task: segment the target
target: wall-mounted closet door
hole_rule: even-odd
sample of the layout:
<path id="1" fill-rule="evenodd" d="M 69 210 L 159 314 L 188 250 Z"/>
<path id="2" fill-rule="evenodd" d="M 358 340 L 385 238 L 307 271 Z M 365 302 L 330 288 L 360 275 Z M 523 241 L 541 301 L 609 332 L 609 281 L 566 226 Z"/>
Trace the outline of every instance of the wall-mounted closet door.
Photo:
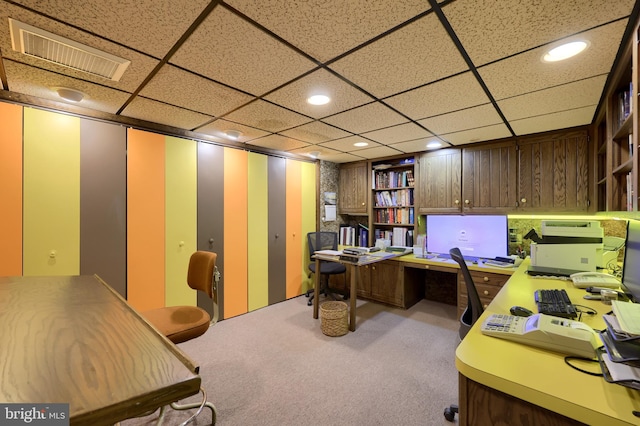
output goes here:
<path id="1" fill-rule="evenodd" d="M 24 276 L 45 275 L 77 275 L 80 270 L 79 260 L 80 256 L 80 118 L 29 108 L 24 108 L 23 166 L 24 170 L 23 203 L 24 212 L 23 221 L 23 272 Z"/>
<path id="2" fill-rule="evenodd" d="M 303 235 L 302 228 L 302 162 L 293 160 L 287 159 L 286 164 L 286 269 L 286 299 L 291 298 L 302 294 L 303 272 L 300 261 L 303 255 L 303 247 L 302 242 L 306 239 Z"/>
<path id="3" fill-rule="evenodd" d="M 307 240 L 307 233 L 316 231 L 317 211 L 317 200 L 319 188 L 317 184 L 319 171 L 317 163 L 301 162 L 301 195 L 300 199 L 301 205 L 301 225 L 300 238 L 298 242 L 301 246 L 300 258 L 293 258 L 291 261 L 298 264 L 302 271 L 301 278 L 302 279 L 301 286 L 298 293 L 293 292 L 292 296 L 287 297 L 294 297 L 305 292 L 309 289 L 313 287 L 313 279 L 308 276 L 309 250 Z"/>
<path id="4" fill-rule="evenodd" d="M 224 291 L 226 279 L 225 268 L 224 231 L 224 147 L 201 142 L 197 146 L 197 180 L 197 244 L 198 250 L 211 251 L 217 254 L 216 264 L 221 276 L 219 284 L 218 298 L 219 318 L 224 318 Z M 211 299 L 199 292 L 197 298 L 198 306 L 206 310 L 213 316 L 213 305 Z"/>
<path id="5" fill-rule="evenodd" d="M 247 180 L 248 162 L 248 152 L 224 147 L 224 154 L 224 249 L 225 254 L 224 263 L 225 280 L 224 285 L 224 318 L 230 318 L 247 312 L 248 286 L 248 255 L 247 200 L 248 184 Z"/>
<path id="6" fill-rule="evenodd" d="M 142 311 L 165 306 L 165 158 L 165 136 L 133 129 L 128 129 L 127 140 L 127 300 L 135 308 Z"/>
<path id="7" fill-rule="evenodd" d="M 22 276 L 22 258 L 23 254 L 22 241 L 22 217 L 23 213 L 22 204 L 23 155 L 22 140 L 22 118 L 23 110 L 22 106 L 6 103 L 0 103 L 0 114 L 2 121 L 0 128 L 0 203 L 2 210 L 0 224 L 0 233 L 2 240 L 0 247 L 0 276 Z"/>
<path id="8" fill-rule="evenodd" d="M 268 254 L 269 272 L 268 277 L 269 299 L 269 304 L 277 303 L 286 299 L 286 218 L 286 160 L 282 158 L 270 156 L 268 159 L 268 195 L 269 199 L 268 206 Z"/>
<path id="9" fill-rule="evenodd" d="M 123 126 L 84 119 L 80 119 L 80 274 L 96 274 L 126 298 L 126 131 Z"/>
<path id="10" fill-rule="evenodd" d="M 197 293 L 187 285 L 187 274 L 190 257 L 197 247 L 197 144 L 194 140 L 165 136 L 165 274 L 165 306 L 172 306 L 184 305 L 193 306 L 197 305 Z"/>
<path id="11" fill-rule="evenodd" d="M 248 219 L 247 223 L 248 233 L 248 310 L 252 311 L 267 306 L 269 302 L 269 287 L 268 283 L 269 269 L 268 255 L 269 251 L 269 220 L 268 213 L 269 198 L 268 169 L 269 157 L 263 154 L 249 153 L 248 158 L 249 162 L 248 173 Z"/>

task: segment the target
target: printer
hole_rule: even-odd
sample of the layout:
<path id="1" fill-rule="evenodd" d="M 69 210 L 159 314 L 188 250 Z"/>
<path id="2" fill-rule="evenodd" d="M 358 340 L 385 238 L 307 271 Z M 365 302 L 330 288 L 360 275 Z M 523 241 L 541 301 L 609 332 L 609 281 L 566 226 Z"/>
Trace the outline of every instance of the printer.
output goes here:
<path id="1" fill-rule="evenodd" d="M 538 237 L 533 229 L 526 237 L 532 240 L 530 249 L 531 265 L 535 266 L 555 268 L 578 271 L 595 271 L 599 268 L 607 268 L 608 263 L 617 261 L 619 247 L 605 247 L 605 237 L 599 221 L 565 220 L 547 220 L 541 222 L 541 229 L 542 237 Z"/>

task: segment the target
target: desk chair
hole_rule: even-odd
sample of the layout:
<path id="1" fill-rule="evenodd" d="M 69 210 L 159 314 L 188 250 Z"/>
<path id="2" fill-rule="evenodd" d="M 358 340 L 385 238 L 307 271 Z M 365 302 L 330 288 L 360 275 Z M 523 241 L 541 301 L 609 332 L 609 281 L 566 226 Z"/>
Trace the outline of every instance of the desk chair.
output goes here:
<path id="1" fill-rule="evenodd" d="M 161 333 L 175 344 L 184 342 L 200 336 L 208 330 L 209 326 L 216 323 L 218 316 L 218 283 L 220 275 L 216 266 L 217 253 L 204 251 L 197 251 L 190 256 L 187 278 L 187 283 L 192 289 L 204 292 L 213 301 L 214 309 L 213 320 L 206 310 L 196 306 L 177 306 L 165 307 L 143 312 L 142 315 Z M 205 389 L 199 389 L 203 395 L 202 401 L 198 403 L 185 404 L 171 403 L 171 407 L 176 410 L 199 409 L 187 420 L 182 424 L 187 424 L 198 416 L 205 406 L 212 411 L 212 425 L 216 423 L 217 413 L 215 406 L 207 400 Z M 166 406 L 161 408 L 158 424 L 161 424 L 166 413 Z"/>
<path id="2" fill-rule="evenodd" d="M 308 244 L 310 256 L 309 272 L 309 276 L 316 273 L 316 263 L 313 256 L 316 251 L 323 250 L 338 250 L 338 233 L 334 232 L 312 232 L 307 234 Z M 329 286 L 329 275 L 345 274 L 345 284 L 346 282 L 346 267 L 342 264 L 336 262 L 326 261 L 320 261 L 320 292 L 328 296 L 330 295 Z M 309 297 L 308 303 L 309 307 L 313 304 L 314 292 L 313 288 L 306 292 L 305 296 Z M 346 291 L 344 297 L 346 299 Z"/>
<path id="3" fill-rule="evenodd" d="M 459 336 L 460 340 L 464 339 L 467 333 L 483 312 L 483 307 L 476 288 L 463 256 L 458 247 L 449 250 L 451 258 L 459 264 L 466 286 L 468 302 L 465 310 L 460 318 Z M 447 421 L 454 421 L 455 413 L 459 413 L 459 407 L 455 403 L 444 409 L 444 415 Z"/>

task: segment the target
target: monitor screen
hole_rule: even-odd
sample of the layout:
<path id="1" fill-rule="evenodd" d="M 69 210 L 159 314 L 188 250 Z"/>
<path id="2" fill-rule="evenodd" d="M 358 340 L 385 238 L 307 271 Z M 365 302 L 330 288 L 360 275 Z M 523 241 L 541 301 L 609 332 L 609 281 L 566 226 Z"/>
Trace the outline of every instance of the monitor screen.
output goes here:
<path id="1" fill-rule="evenodd" d="M 508 224 L 506 215 L 427 215 L 426 225 L 427 237 L 427 249 L 428 253 L 444 254 L 448 255 L 450 249 L 457 246 L 465 258 L 477 259 L 482 258 L 492 259 L 498 256 L 508 256 Z"/>
<path id="2" fill-rule="evenodd" d="M 631 294 L 633 299 L 636 303 L 640 303 L 640 221 L 629 220 L 627 226 L 627 231 L 623 264 L 622 281 L 623 285 L 627 292 Z"/>

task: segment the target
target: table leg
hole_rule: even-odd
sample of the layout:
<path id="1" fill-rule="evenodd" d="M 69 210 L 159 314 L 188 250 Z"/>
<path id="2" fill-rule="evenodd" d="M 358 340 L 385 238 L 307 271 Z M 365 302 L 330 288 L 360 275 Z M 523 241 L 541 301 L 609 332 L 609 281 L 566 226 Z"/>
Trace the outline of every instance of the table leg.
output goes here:
<path id="1" fill-rule="evenodd" d="M 349 331 L 355 331 L 356 327 L 356 314 L 357 284 L 357 276 L 359 272 L 359 267 L 356 265 L 348 265 L 351 269 L 350 274 L 351 275 L 350 280 L 351 287 L 350 292 L 350 310 Z"/>
<path id="2" fill-rule="evenodd" d="M 317 319 L 319 315 L 319 296 L 320 264 L 320 259 L 315 259 L 315 268 L 316 272 L 314 275 L 314 288 L 313 311 L 313 319 Z"/>

